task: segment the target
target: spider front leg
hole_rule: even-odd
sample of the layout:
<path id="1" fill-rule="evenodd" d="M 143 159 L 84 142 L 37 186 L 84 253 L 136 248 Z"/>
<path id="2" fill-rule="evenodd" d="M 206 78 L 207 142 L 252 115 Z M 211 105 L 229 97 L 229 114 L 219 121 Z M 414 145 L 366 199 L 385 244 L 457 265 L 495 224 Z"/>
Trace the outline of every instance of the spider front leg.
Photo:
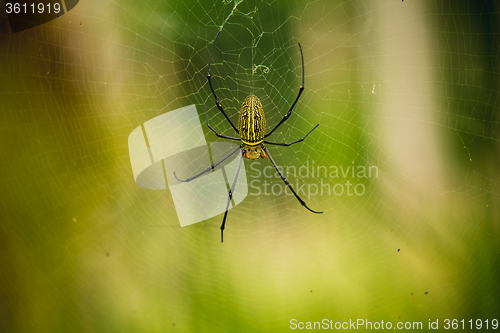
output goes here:
<path id="1" fill-rule="evenodd" d="M 238 130 L 231 121 L 224 111 L 217 97 L 214 89 L 211 82 L 210 67 L 211 60 L 212 56 L 215 46 L 216 41 L 221 31 L 219 31 L 216 36 L 214 40 L 214 41 L 210 55 L 208 66 L 207 79 L 212 92 L 214 96 L 216 105 L 217 107 L 222 113 L 236 132 L 236 133 L 240 134 Z"/>
<path id="2" fill-rule="evenodd" d="M 302 49 L 300 43 L 298 43 L 301 55 L 302 71 L 302 83 L 300 87 L 299 92 L 296 98 L 291 107 L 287 113 L 282 119 L 271 131 L 266 134 L 265 134 L 264 138 L 270 135 L 284 122 L 289 118 L 291 114 L 293 109 L 300 97 L 304 89 L 304 61 Z"/>
<path id="3" fill-rule="evenodd" d="M 322 212 L 318 212 L 313 210 L 309 208 L 296 192 L 295 192 L 293 188 L 287 179 L 280 170 L 267 149 L 264 145 L 261 145 L 262 149 L 264 149 L 264 150 L 269 158 L 269 159 L 279 174 L 281 178 L 288 187 L 290 189 L 297 199 L 301 204 L 303 206 L 310 211 L 314 213 L 319 214 L 324 213 Z"/>
<path id="4" fill-rule="evenodd" d="M 229 139 L 237 141 L 241 141 L 241 138 L 239 138 L 231 137 L 220 134 L 212 128 L 208 121 L 208 116 L 206 108 L 206 107 L 205 103 L 204 106 L 206 118 L 207 127 L 213 131 L 218 137 Z"/>

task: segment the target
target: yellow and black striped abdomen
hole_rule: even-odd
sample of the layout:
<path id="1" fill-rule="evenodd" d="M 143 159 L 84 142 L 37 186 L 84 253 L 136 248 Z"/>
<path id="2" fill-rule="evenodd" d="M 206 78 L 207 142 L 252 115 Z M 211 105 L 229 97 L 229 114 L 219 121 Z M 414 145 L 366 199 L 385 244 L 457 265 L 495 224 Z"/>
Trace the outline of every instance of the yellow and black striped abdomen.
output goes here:
<path id="1" fill-rule="evenodd" d="M 242 105 L 239 117 L 238 128 L 241 140 L 244 144 L 255 145 L 262 142 L 265 134 L 266 123 L 263 109 L 260 100 L 254 95 L 249 95 L 244 101 Z"/>

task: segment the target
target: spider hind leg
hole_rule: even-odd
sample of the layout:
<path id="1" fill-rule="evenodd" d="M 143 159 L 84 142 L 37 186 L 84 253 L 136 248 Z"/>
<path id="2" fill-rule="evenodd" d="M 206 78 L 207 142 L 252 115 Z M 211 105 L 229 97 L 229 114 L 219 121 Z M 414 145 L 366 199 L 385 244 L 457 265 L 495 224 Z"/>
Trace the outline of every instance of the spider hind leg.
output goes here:
<path id="1" fill-rule="evenodd" d="M 295 191 L 287 179 L 280 170 L 267 149 L 263 144 L 262 147 L 265 152 L 269 158 L 269 159 L 273 165 L 283 181 L 292 192 L 297 199 L 301 204 L 303 206 L 308 210 L 314 213 L 318 214 L 322 214 L 324 212 L 321 212 L 315 211 L 309 208 L 306 204 Z"/>

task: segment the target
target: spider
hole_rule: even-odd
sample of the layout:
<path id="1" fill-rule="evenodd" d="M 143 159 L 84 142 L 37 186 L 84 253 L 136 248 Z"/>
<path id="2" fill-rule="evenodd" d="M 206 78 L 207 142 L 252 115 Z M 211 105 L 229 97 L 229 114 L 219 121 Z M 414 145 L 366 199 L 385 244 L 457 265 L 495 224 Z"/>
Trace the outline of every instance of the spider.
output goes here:
<path id="1" fill-rule="evenodd" d="M 301 205 L 310 211 L 317 214 L 323 213 L 310 209 L 295 191 L 287 179 L 280 170 L 268 150 L 264 144 L 283 146 L 287 146 L 304 141 L 309 134 L 320 125 L 318 124 L 314 127 L 302 138 L 289 143 L 281 143 L 268 141 L 264 139 L 272 134 L 275 130 L 289 118 L 304 89 L 304 60 L 301 46 L 299 42 L 298 45 L 300 50 L 302 65 L 302 82 L 297 97 L 286 114 L 276 126 L 265 135 L 266 122 L 262 105 L 258 97 L 251 95 L 246 98 L 242 104 L 239 116 L 238 128 L 233 124 L 223 109 L 217 97 L 211 81 L 210 68 L 211 60 L 217 39 L 221 31 L 219 31 L 214 40 L 209 59 L 208 66 L 207 79 L 215 100 L 216 106 L 239 136 L 235 137 L 227 136 L 219 133 L 209 124 L 206 104 L 204 107 L 206 117 L 207 127 L 219 137 L 242 142 L 237 148 L 217 162 L 208 167 L 200 173 L 190 178 L 182 180 L 178 178 L 174 172 L 175 178 L 182 182 L 189 182 L 212 170 L 228 158 L 241 149 L 238 167 L 231 187 L 228 194 L 228 199 L 222 223 L 220 228 L 221 232 L 221 242 L 223 242 L 223 233 L 224 229 L 230 202 L 234 192 L 243 157 L 252 160 L 268 157 L 271 162 L 285 184 L 290 189 Z"/>

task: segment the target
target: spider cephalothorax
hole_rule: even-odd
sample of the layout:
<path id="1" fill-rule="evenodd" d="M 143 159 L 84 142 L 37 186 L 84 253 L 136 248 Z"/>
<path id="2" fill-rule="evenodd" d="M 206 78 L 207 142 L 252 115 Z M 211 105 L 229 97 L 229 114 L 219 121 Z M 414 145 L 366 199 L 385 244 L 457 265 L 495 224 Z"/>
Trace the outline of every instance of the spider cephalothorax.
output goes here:
<path id="1" fill-rule="evenodd" d="M 262 145 L 253 146 L 245 145 L 243 149 L 243 157 L 250 159 L 266 158 L 266 155 L 264 151 L 261 146 Z"/>
<path id="2" fill-rule="evenodd" d="M 221 160 L 213 164 L 197 175 L 187 179 L 181 180 L 174 174 L 179 181 L 188 182 L 195 179 L 216 167 L 239 150 L 241 151 L 238 168 L 235 175 L 229 194 L 223 221 L 220 228 L 221 232 L 221 243 L 223 240 L 223 232 L 229 207 L 235 188 L 243 157 L 250 159 L 255 159 L 268 157 L 283 181 L 288 187 L 297 199 L 305 208 L 314 213 L 323 213 L 311 210 L 294 190 L 290 183 L 280 170 L 267 149 L 264 144 L 284 146 L 289 146 L 296 143 L 302 142 L 319 124 L 312 129 L 302 138 L 289 143 L 280 143 L 267 141 L 265 138 L 272 134 L 276 129 L 290 117 L 292 111 L 304 89 L 304 62 L 302 50 L 299 42 L 299 46 L 302 63 L 302 83 L 300 87 L 298 95 L 288 111 L 278 124 L 265 135 L 266 122 L 261 102 L 254 94 L 249 96 L 244 100 L 239 115 L 238 130 L 234 125 L 224 111 L 218 99 L 211 82 L 210 67 L 211 60 L 217 39 L 221 31 L 219 31 L 214 40 L 208 64 L 208 68 L 207 79 L 213 95 L 215 99 L 216 106 L 225 117 L 234 130 L 239 134 L 239 137 L 231 137 L 219 133 L 212 128 L 208 121 L 208 114 L 205 105 L 205 110 L 207 127 L 215 133 L 218 137 L 243 142 L 239 146 Z"/>

